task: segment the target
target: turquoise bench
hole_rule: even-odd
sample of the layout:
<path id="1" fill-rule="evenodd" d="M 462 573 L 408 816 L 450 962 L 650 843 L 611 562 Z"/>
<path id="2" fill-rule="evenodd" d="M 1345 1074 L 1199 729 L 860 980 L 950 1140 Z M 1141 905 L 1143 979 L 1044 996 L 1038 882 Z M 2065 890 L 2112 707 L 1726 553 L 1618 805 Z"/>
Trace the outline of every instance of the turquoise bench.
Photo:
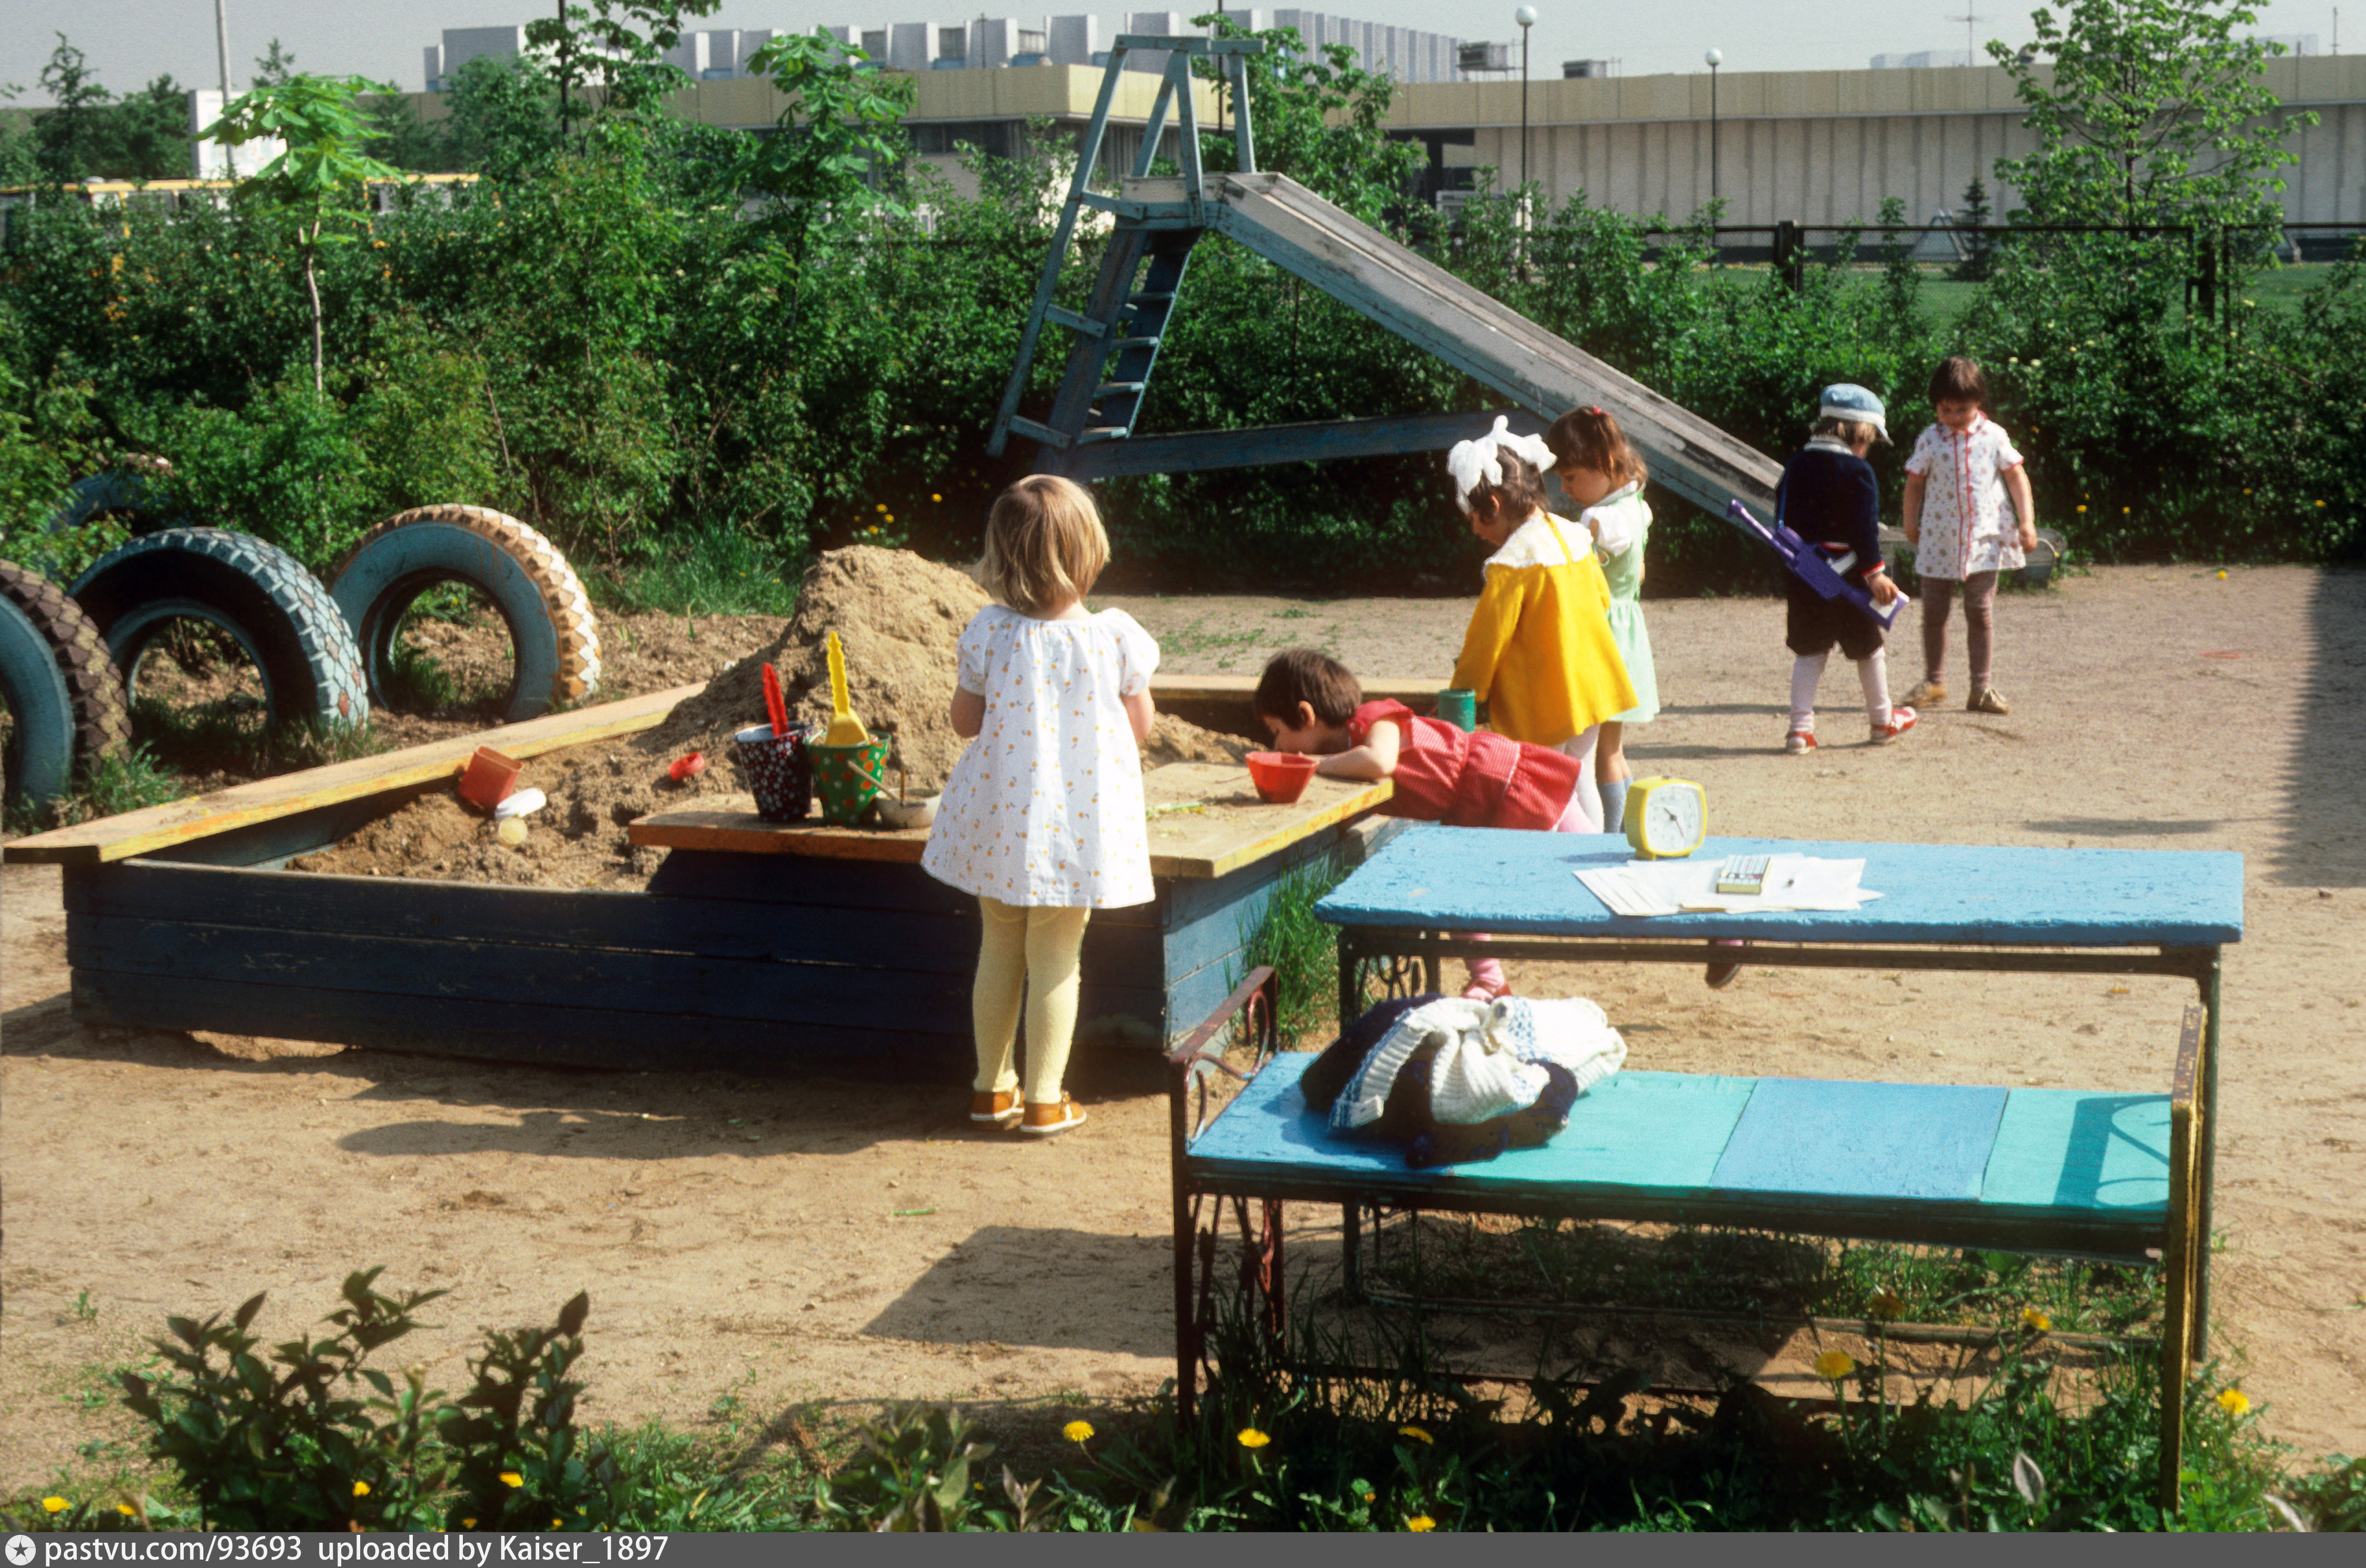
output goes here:
<path id="1" fill-rule="evenodd" d="M 1198 1391 L 1212 1320 L 1216 1240 L 1229 1202 L 1245 1244 L 1242 1279 L 1275 1342 L 1287 1342 L 1282 1205 L 1294 1201 L 1341 1206 L 1345 1256 L 1353 1261 L 1364 1207 L 1734 1227 L 2164 1265 L 2168 1302 L 2160 1348 L 2165 1389 L 2182 1391 L 2196 1316 L 2203 1120 L 2198 1091 L 2206 1071 L 2204 1010 L 2188 1008 L 2168 1094 L 1619 1072 L 1577 1102 L 1568 1127 L 1547 1145 L 1470 1166 L 1411 1171 L 1398 1151 L 1332 1139 L 1307 1109 L 1299 1083 L 1313 1054 L 1277 1054 L 1271 972 L 1258 970 L 1169 1059 L 1178 1398 L 1188 1415 Z M 2173 1508 L 2181 1450 L 2182 1397 L 2163 1398 L 2159 1483 L 2163 1506 Z M 1245 1081 L 1212 1115 L 1210 1088 L 1226 1075 Z M 1224 1062 L 1227 1043 L 1253 1055 L 1246 1074 Z"/>

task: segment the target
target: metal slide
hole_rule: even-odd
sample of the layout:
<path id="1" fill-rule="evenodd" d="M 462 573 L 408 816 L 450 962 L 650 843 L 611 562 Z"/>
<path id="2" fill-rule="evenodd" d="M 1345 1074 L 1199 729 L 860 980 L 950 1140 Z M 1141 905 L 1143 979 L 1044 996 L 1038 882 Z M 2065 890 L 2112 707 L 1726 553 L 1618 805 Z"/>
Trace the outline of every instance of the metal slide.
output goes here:
<path id="1" fill-rule="evenodd" d="M 1718 517 L 1732 499 L 1771 514 L 1781 469 L 1775 461 L 1542 328 L 1290 179 L 1256 169 L 1246 96 L 1235 89 L 1239 173 L 1202 172 L 1188 65 L 1192 58 L 1212 54 L 1237 85 L 1245 85 L 1243 57 L 1262 47 L 1250 40 L 1121 37 L 989 446 L 997 454 L 1012 431 L 1038 441 L 1040 469 L 1080 478 L 1137 472 L 1188 471 L 1439 448 L 1485 431 L 1497 412 L 1515 413 L 1514 428 L 1536 429 L 1572 407 L 1594 403 L 1613 412 L 1650 462 L 1654 479 Z M 1190 250 L 1201 231 L 1214 230 L 1434 355 L 1523 409 L 1138 436 L 1132 433 Z M 1169 50 L 1168 65 L 1133 176 L 1115 198 L 1093 193 L 1087 186 L 1124 54 L 1132 48 Z M 1069 313 L 1052 302 L 1062 263 L 1082 208 L 1108 212 L 1114 223 L 1095 288 L 1084 313 Z M 1017 410 L 1043 325 L 1063 325 L 1076 335 L 1060 394 L 1045 422 L 1020 417 Z M 1145 178 L 1171 103 L 1178 114 L 1183 173 L 1179 177 Z"/>

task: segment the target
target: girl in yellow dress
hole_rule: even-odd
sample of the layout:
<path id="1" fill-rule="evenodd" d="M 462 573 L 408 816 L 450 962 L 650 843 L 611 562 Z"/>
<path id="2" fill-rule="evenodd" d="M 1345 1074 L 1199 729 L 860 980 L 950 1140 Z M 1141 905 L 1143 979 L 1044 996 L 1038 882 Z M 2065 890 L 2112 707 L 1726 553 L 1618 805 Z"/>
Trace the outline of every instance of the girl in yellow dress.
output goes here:
<path id="1" fill-rule="evenodd" d="M 1580 761 L 1583 773 L 1577 794 L 1588 831 L 1600 832 L 1603 820 L 1593 765 L 1600 724 L 1636 706 L 1638 698 L 1607 618 L 1611 592 L 1586 529 L 1546 513 L 1543 472 L 1554 463 L 1551 450 L 1540 437 L 1511 435 L 1507 420 L 1499 416 L 1488 435 L 1455 446 L 1447 458 L 1459 503 L 1474 534 L 1497 547 L 1486 564 L 1482 592 L 1453 673 L 1453 685 L 1470 690 L 1491 708 L 1490 728 L 1511 739 L 1556 748 Z"/>

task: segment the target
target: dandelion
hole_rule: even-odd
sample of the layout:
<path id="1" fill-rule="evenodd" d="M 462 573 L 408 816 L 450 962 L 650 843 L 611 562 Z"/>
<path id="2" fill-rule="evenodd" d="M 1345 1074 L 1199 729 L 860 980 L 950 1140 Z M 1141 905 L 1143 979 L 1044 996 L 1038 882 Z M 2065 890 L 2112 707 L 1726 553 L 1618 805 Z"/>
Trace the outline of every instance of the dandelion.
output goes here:
<path id="1" fill-rule="evenodd" d="M 356 1481 L 353 1483 L 352 1495 L 357 1498 L 368 1496 L 371 1493 L 372 1489 L 366 1482 L 361 1481 Z"/>
<path id="2" fill-rule="evenodd" d="M 1237 1440 L 1241 1446 L 1255 1450 L 1268 1445 L 1272 1440 L 1269 1435 L 1251 1427 L 1241 1429 L 1237 1435 Z"/>
<path id="3" fill-rule="evenodd" d="M 2083 514 L 2089 508 L 2083 503 L 2077 506 L 2076 511 Z"/>
<path id="4" fill-rule="evenodd" d="M 1425 1533 L 1436 1529 L 1436 1520 L 1425 1515 L 1414 1517 L 1407 1520 L 1405 1529 L 1410 1532 L 1416 1533 Z"/>
<path id="5" fill-rule="evenodd" d="M 524 1478 L 519 1472 L 513 1471 L 501 1472 L 499 1479 L 502 1484 L 514 1489 L 524 1487 Z"/>
<path id="6" fill-rule="evenodd" d="M 874 510 L 883 513 L 886 512 L 887 509 L 884 503 L 875 503 Z"/>
<path id="7" fill-rule="evenodd" d="M 1435 1445 L 1433 1436 L 1418 1426 L 1407 1425 L 1399 1427 L 1399 1435 L 1410 1438 L 1426 1445 Z"/>
<path id="8" fill-rule="evenodd" d="M 1065 1425 L 1062 1435 L 1068 1440 L 1080 1444 L 1087 1442 L 1095 1435 L 1095 1429 L 1087 1421 L 1076 1420 Z"/>
<path id="9" fill-rule="evenodd" d="M 1852 1375 L 1858 1366 L 1846 1352 L 1839 1349 L 1824 1351 L 1813 1363 L 1815 1373 L 1820 1378 L 1836 1382 Z"/>
<path id="10" fill-rule="evenodd" d="M 465 1517 L 460 1521 L 464 1529 L 474 1529 L 479 1521 L 474 1517 Z"/>
<path id="11" fill-rule="evenodd" d="M 2318 500 L 2314 502 L 2315 507 L 2321 509 L 2327 504 L 2322 500 Z"/>
<path id="12" fill-rule="evenodd" d="M 2220 569 L 2215 574 L 2217 579 L 2221 581 L 2225 581 L 2228 577 L 2227 571 L 2224 569 Z"/>
<path id="13" fill-rule="evenodd" d="M 2028 1307 L 2022 1313 L 2022 1321 L 2024 1327 L 2034 1333 L 2045 1333 L 2051 1328 L 2050 1320 L 2045 1314 L 2034 1307 Z"/>
<path id="14" fill-rule="evenodd" d="M 2247 1396 L 2237 1389 L 2230 1387 L 2223 1391 L 2217 1397 L 2216 1403 L 2231 1416 L 2239 1417 L 2248 1413 L 2250 1404 Z"/>
<path id="15" fill-rule="evenodd" d="M 53 1514 L 65 1510 L 70 1505 L 66 1499 L 61 1496 L 52 1495 L 41 1498 L 41 1505 L 45 1511 Z"/>
<path id="16" fill-rule="evenodd" d="M 136 1510 L 129 1504 L 118 1503 L 116 1506 L 119 1515 L 129 1517 L 136 1516 Z"/>
<path id="17" fill-rule="evenodd" d="M 941 502 L 943 499 L 941 493 L 932 492 L 930 496 L 931 502 Z"/>
<path id="18" fill-rule="evenodd" d="M 1902 1314 L 1905 1305 L 1902 1299 L 1890 1291 L 1884 1290 L 1876 1293 L 1871 1302 L 1872 1315 L 1885 1321 L 1894 1320 Z"/>
<path id="19" fill-rule="evenodd" d="M 1376 1492 L 1371 1490 L 1361 1490 L 1358 1495 L 1362 1502 L 1369 1504 L 1376 1501 L 1377 1495 Z"/>

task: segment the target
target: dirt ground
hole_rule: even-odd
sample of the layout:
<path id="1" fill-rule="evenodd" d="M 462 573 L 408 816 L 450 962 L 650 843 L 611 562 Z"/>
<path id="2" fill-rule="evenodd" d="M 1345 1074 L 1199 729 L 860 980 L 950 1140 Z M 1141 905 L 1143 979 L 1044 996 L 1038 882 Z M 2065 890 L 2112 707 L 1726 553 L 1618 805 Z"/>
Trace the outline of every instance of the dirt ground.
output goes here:
<path id="1" fill-rule="evenodd" d="M 946 1396 L 1000 1404 L 1147 1393 L 1171 1371 L 1165 1110 L 1144 1060 L 1098 1060 L 1079 1070 L 1090 1126 L 1042 1146 L 971 1132 L 959 1089 L 528 1070 L 332 1046 L 274 1054 L 253 1043 L 78 1027 L 69 1018 L 56 874 L 10 866 L 0 882 L 0 1488 L 121 1457 L 106 1369 L 137 1358 L 166 1312 L 209 1314 L 267 1288 L 263 1333 L 284 1338 L 320 1318 L 347 1269 L 383 1262 L 387 1285 L 451 1287 L 404 1354 L 452 1388 L 481 1329 L 542 1319 L 588 1288 L 590 1413 L 599 1419 L 764 1420 L 797 1404 Z M 2366 978 L 2366 831 L 2353 809 L 2366 750 L 2366 574 L 2117 568 L 2000 604 L 1998 682 L 2015 704 L 2009 718 L 1936 710 L 1894 748 L 1867 749 L 1847 671 L 1829 673 L 1820 751 L 1785 757 L 1780 604 L 1752 599 L 1651 604 L 1665 712 L 1630 742 L 1637 765 L 1702 780 L 1717 832 L 1899 840 L 2230 849 L 2248 856 L 2247 939 L 2230 953 L 2218 1169 L 2217 1344 L 2271 1430 L 2309 1456 L 2366 1445 L 2366 1058 L 2358 1046 Z M 2166 981 L 1768 971 L 1712 993 L 1690 969 L 1512 965 L 1525 995 L 1593 994 L 1627 1034 L 1634 1067 L 2121 1088 L 2165 1086 L 2184 990 Z M 1239 597 L 1119 599 L 1162 640 L 1169 671 L 1252 672 L 1269 649 L 1310 641 L 1374 675 L 1445 678 L 1469 601 L 1312 601 Z M 1332 1214 L 1301 1210 L 1298 1269 L 1322 1268 Z M 1891 667 L 1900 691 L 1917 674 L 1910 617 Z M 1772 1381 L 1796 1377 L 1801 1345 L 1771 1355 Z"/>

